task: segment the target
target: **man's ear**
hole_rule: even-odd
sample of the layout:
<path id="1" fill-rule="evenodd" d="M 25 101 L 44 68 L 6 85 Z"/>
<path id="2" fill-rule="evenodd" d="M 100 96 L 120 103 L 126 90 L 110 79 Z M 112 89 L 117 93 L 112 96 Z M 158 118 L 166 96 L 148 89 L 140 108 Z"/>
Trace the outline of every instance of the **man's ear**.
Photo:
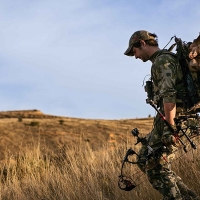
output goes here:
<path id="1" fill-rule="evenodd" d="M 142 46 L 146 46 L 146 42 L 144 40 L 140 40 L 141 47 Z"/>

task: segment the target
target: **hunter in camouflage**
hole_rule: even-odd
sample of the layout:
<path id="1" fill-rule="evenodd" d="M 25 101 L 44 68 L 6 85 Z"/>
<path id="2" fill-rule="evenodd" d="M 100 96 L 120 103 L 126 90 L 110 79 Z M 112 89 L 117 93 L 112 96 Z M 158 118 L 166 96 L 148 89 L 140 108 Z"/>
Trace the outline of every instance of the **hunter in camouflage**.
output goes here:
<path id="1" fill-rule="evenodd" d="M 183 76 L 179 65 L 176 61 L 175 57 L 165 50 L 160 50 L 158 46 L 157 35 L 148 32 L 148 31 L 141 30 L 136 32 L 130 37 L 128 49 L 123 53 L 128 56 L 135 56 L 136 60 L 138 58 L 145 62 L 150 60 L 152 63 L 151 72 L 151 76 L 153 84 L 154 101 L 165 116 L 166 119 L 173 127 L 174 123 L 174 117 L 184 110 L 181 106 L 182 102 L 179 97 L 185 93 L 182 81 Z M 155 189 L 159 191 L 163 196 L 163 200 L 172 200 L 193 199 L 200 200 L 200 199 L 196 193 L 188 188 L 183 182 L 181 178 L 174 173 L 171 169 L 170 162 L 173 158 L 175 145 L 176 140 L 171 132 L 161 119 L 159 115 L 157 115 L 154 120 L 153 129 L 146 137 L 150 146 L 154 149 L 156 149 L 164 144 L 171 151 L 158 157 L 152 157 L 144 164 L 138 164 L 139 168 L 145 173 L 147 174 L 149 181 Z M 140 151 L 140 156 L 142 157 L 148 154 L 147 146 L 143 145 Z"/>

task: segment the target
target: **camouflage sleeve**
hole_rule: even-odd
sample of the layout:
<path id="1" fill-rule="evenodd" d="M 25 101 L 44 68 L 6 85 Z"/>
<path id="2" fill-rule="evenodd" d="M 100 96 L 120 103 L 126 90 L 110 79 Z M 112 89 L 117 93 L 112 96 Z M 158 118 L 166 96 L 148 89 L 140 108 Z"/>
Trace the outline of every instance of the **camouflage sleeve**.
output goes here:
<path id="1" fill-rule="evenodd" d="M 176 103 L 176 91 L 175 87 L 176 79 L 176 66 L 174 58 L 171 57 L 173 56 L 166 54 L 162 54 L 164 55 L 160 55 L 155 61 L 152 66 L 152 76 L 156 91 L 154 91 L 157 96 L 158 99 L 162 98 L 164 103 Z"/>

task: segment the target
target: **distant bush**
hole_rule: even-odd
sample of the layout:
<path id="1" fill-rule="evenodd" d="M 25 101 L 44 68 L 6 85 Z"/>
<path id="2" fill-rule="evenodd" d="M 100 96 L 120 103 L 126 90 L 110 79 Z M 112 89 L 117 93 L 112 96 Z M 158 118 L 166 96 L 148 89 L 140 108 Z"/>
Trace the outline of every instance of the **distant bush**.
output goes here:
<path id="1" fill-rule="evenodd" d="M 38 126 L 39 124 L 40 123 L 36 121 L 32 121 L 32 123 L 31 121 L 29 125 L 32 126 Z"/>
<path id="2" fill-rule="evenodd" d="M 64 124 L 64 120 L 59 120 L 60 125 L 63 125 Z"/>
<path id="3" fill-rule="evenodd" d="M 22 117 L 18 117 L 18 122 L 22 122 L 23 121 Z"/>

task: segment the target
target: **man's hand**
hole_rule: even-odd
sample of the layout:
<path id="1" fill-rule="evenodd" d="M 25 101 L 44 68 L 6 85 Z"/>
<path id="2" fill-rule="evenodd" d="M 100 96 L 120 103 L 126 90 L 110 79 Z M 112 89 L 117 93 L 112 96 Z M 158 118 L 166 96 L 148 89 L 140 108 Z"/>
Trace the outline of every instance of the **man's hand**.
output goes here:
<path id="1" fill-rule="evenodd" d="M 172 145 L 176 146 L 176 138 L 172 135 L 166 135 L 162 137 L 162 142 L 165 146 L 169 146 Z"/>
<path id="2" fill-rule="evenodd" d="M 167 125 L 165 125 L 164 128 L 163 134 L 161 139 L 164 145 L 167 146 L 172 145 L 176 145 L 177 142 L 176 139 L 173 134 L 176 132 L 176 127 L 172 125 L 171 126 L 174 131 L 173 133 Z"/>

